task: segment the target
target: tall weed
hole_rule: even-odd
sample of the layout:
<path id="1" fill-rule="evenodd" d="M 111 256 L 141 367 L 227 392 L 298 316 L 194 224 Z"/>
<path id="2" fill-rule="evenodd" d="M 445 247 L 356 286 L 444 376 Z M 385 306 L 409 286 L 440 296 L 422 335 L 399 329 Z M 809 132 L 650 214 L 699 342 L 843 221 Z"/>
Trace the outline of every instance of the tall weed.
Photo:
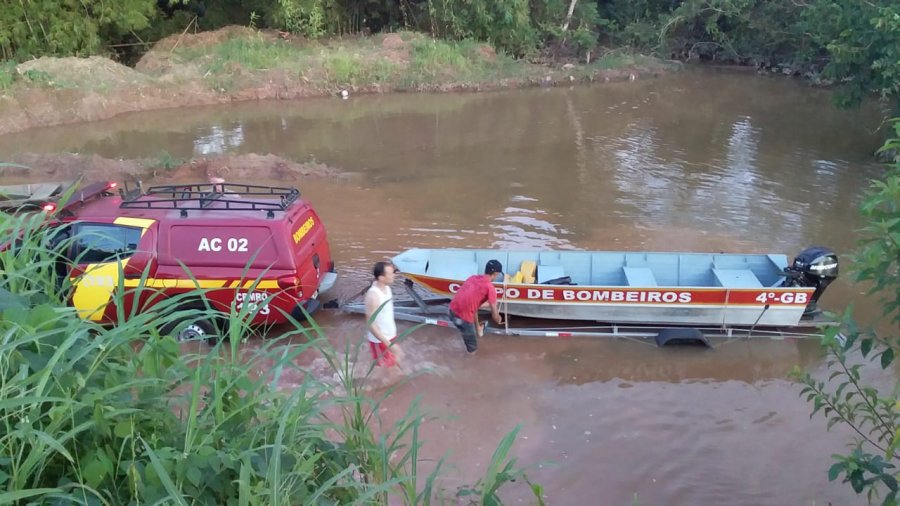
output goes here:
<path id="1" fill-rule="evenodd" d="M 156 504 L 387 504 L 394 496 L 406 504 L 429 504 L 436 496 L 435 487 L 443 462 L 422 481 L 416 475 L 420 448 L 419 429 L 428 419 L 414 403 L 399 422 L 383 427 L 377 410 L 394 389 L 374 399 L 364 387 L 372 367 L 359 374 L 358 345 L 337 353 L 311 317 L 305 327 L 296 321 L 286 333 L 249 350 L 243 344 L 252 331 L 246 323 L 260 307 L 231 308 L 226 339 L 191 354 L 158 329 L 176 325 L 186 318 L 213 317 L 210 307 L 186 304 L 206 297 L 200 290 L 166 298 L 142 285 L 127 289 L 120 284 L 113 295 L 120 323 L 106 327 L 79 318 L 75 310 L 64 305 L 73 288 L 61 250 L 66 244 L 49 234 L 43 213 L 0 217 L 0 315 L 0 503 Z M 504 438 L 485 478 L 473 489 L 487 505 L 495 503 L 497 489 L 522 474 L 507 456 L 516 431 Z M 296 364 L 300 353 L 320 351 L 340 379 L 339 388 L 320 380 Z M 281 389 L 279 380 L 288 372 L 303 379 L 289 390 Z M 140 299 L 156 302 L 149 308 L 138 307 Z"/>
<path id="2" fill-rule="evenodd" d="M 205 69 L 214 73 L 227 71 L 230 65 L 236 64 L 246 69 L 253 70 L 261 70 L 277 68 L 293 68 L 298 66 L 306 54 L 303 50 L 288 42 L 280 40 L 270 40 L 259 37 L 237 37 L 228 39 L 210 48 L 202 47 L 181 49 L 176 52 L 186 60 L 205 59 Z"/>
<path id="3" fill-rule="evenodd" d="M 323 54 L 322 61 L 323 67 L 330 80 L 343 84 L 352 84 L 356 79 L 362 75 L 361 68 L 361 60 L 359 56 L 349 53 L 344 48 L 340 48 L 336 51 Z"/>
<path id="4" fill-rule="evenodd" d="M 0 63 L 0 90 L 6 90 L 11 88 L 17 79 L 17 74 L 16 63 L 11 60 Z"/>

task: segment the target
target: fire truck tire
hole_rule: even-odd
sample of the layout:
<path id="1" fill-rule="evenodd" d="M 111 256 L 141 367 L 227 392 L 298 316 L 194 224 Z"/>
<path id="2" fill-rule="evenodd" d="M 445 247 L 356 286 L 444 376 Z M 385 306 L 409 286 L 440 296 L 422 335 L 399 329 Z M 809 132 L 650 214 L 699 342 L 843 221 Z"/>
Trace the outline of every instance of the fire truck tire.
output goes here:
<path id="1" fill-rule="evenodd" d="M 226 334 L 226 330 L 225 326 L 227 322 L 223 319 L 217 319 L 215 322 L 207 316 L 198 315 L 193 317 L 184 318 L 166 325 L 160 330 L 163 335 L 172 335 L 178 342 L 182 342 L 200 340 L 204 340 L 211 346 L 215 345 L 221 337 Z M 188 306 L 181 309 L 184 310 L 195 310 L 202 311 L 203 306 Z"/>

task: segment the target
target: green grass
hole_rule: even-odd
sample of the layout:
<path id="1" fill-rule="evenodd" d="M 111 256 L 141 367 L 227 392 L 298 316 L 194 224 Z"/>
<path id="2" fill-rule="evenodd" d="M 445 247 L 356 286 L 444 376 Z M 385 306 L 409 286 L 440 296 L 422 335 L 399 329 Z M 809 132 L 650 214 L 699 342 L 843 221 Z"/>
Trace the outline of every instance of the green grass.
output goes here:
<path id="1" fill-rule="evenodd" d="M 351 53 L 342 47 L 336 50 L 323 54 L 319 60 L 326 77 L 327 82 L 333 85 L 353 85 L 357 86 L 369 84 L 381 84 L 389 82 L 398 71 L 398 66 L 387 60 L 380 58 L 367 58 L 357 53 Z"/>
<path id="2" fill-rule="evenodd" d="M 173 157 L 167 150 L 161 150 L 158 154 L 156 159 L 153 164 L 154 167 L 156 167 L 167 170 L 172 170 L 180 165 L 186 161 L 180 158 Z"/>
<path id="3" fill-rule="evenodd" d="M 365 86 L 375 84 L 388 88 L 408 89 L 423 86 L 460 85 L 475 85 L 495 82 L 499 79 L 516 78 L 526 75 L 528 64 L 517 61 L 502 53 L 494 54 L 484 51 L 484 45 L 475 41 L 465 40 L 460 42 L 436 40 L 420 33 L 400 32 L 399 36 L 405 41 L 402 48 L 391 50 L 381 48 L 382 37 L 333 39 L 320 43 L 314 42 L 303 45 L 287 41 L 268 39 L 261 36 L 233 38 L 209 47 L 187 48 L 177 50 L 177 54 L 186 61 L 198 61 L 210 85 L 216 89 L 232 90 L 241 87 L 240 73 L 248 74 L 259 71 L 279 69 L 288 71 L 292 75 L 302 75 L 310 86 L 329 89 L 341 86 Z"/>
<path id="4" fill-rule="evenodd" d="M 361 58 L 357 55 L 352 55 L 341 48 L 334 52 L 322 56 L 322 64 L 328 76 L 333 80 L 340 83 L 348 83 L 352 81 L 357 77 L 363 75 L 360 71 Z"/>
<path id="5" fill-rule="evenodd" d="M 413 41 L 411 45 L 409 70 L 403 83 L 408 86 L 425 85 L 439 85 L 444 83 L 457 84 L 475 84 L 492 82 L 502 78 L 515 78 L 523 75 L 523 64 L 502 53 L 489 57 L 480 52 L 482 44 L 469 40 L 457 42 L 420 38 Z"/>
<path id="6" fill-rule="evenodd" d="M 11 88 L 17 79 L 16 63 L 13 61 L 7 61 L 0 63 L 0 90 L 6 90 Z"/>
<path id="7" fill-rule="evenodd" d="M 631 63 L 631 56 L 623 53 L 607 53 L 591 63 L 592 66 L 601 69 L 610 69 L 621 68 Z"/>
<path id="8" fill-rule="evenodd" d="M 590 63 L 589 68 L 607 70 L 638 67 L 661 68 L 667 66 L 671 66 L 669 64 L 658 59 L 628 52 L 618 51 L 612 51 L 603 55 Z M 674 67 L 678 65 L 671 65 Z"/>
<path id="9" fill-rule="evenodd" d="M 420 427 L 429 420 L 415 402 L 398 422 L 386 426 L 378 417 L 380 407 L 393 389 L 373 399 L 364 387 L 373 363 L 358 359 L 361 339 L 340 352 L 332 348 L 316 322 L 294 323 L 286 333 L 248 350 L 241 345 L 253 332 L 245 323 L 253 314 L 249 305 L 228 315 L 228 337 L 211 348 L 201 344 L 198 353 L 183 354 L 177 342 L 158 329 L 213 316 L 202 290 L 167 298 L 143 286 L 127 290 L 119 284 L 113 296 L 120 323 L 107 328 L 81 319 L 66 303 L 72 292 L 72 283 L 55 275 L 67 241 L 51 247 L 43 213 L 0 217 L 0 237 L 18 239 L 0 249 L 0 464 L 0 503 L 157 504 L 226 504 L 251 505 L 324 504 L 429 504 L 442 498 L 437 490 L 442 461 L 428 477 L 416 476 L 421 446 Z M 484 478 L 465 491 L 476 504 L 497 504 L 497 489 L 524 475 L 508 455 L 516 431 L 503 438 Z M 323 354 L 341 381 L 340 388 L 319 380 L 297 364 L 297 357 L 310 351 Z M 287 392 L 279 388 L 279 378 L 290 372 L 304 380 Z M 141 296 L 157 303 L 150 309 L 140 309 L 135 301 Z"/>
<path id="10" fill-rule="evenodd" d="M 28 80 L 35 84 L 42 85 L 51 85 L 52 79 L 50 75 L 46 72 L 34 69 L 25 71 L 23 77 Z"/>
<path id="11" fill-rule="evenodd" d="M 387 36 L 332 38 L 313 41 L 283 40 L 264 32 L 244 32 L 215 44 L 176 48 L 170 76 L 129 76 L 128 82 L 123 82 L 117 74 L 108 81 L 97 78 L 81 79 L 61 73 L 33 70 L 19 75 L 14 62 L 0 63 L 0 90 L 36 88 L 76 89 L 106 92 L 133 86 L 136 79 L 139 85 L 159 85 L 168 87 L 172 76 L 176 82 L 202 81 L 215 92 L 233 92 L 277 84 L 309 94 L 325 94 L 347 87 L 386 90 L 449 90 L 462 88 L 479 89 L 542 83 L 547 75 L 558 74 L 558 69 L 514 59 L 500 51 L 495 54 L 487 45 L 473 40 L 451 41 L 434 39 L 426 34 L 414 32 L 400 32 L 389 36 L 402 39 L 402 43 L 389 47 L 383 46 Z M 597 71 L 631 68 L 658 69 L 667 66 L 663 61 L 615 50 L 567 73 L 581 80 L 590 80 Z"/>
<path id="12" fill-rule="evenodd" d="M 544 82 L 543 78 L 557 70 L 515 59 L 502 52 L 493 52 L 488 45 L 473 40 L 451 41 L 434 39 L 422 33 L 401 32 L 395 35 L 404 42 L 399 47 L 383 48 L 384 37 L 333 38 L 318 42 L 295 43 L 258 35 L 232 38 L 214 46 L 182 49 L 177 53 L 185 59 L 200 62 L 206 80 L 213 89 L 231 91 L 260 84 L 258 77 L 262 71 L 285 70 L 296 85 L 326 92 L 345 87 L 364 87 L 376 85 L 384 91 L 399 90 L 474 88 L 493 88 L 499 86 Z M 580 65 L 568 73 L 580 80 L 589 80 L 598 71 L 634 68 L 662 68 L 664 62 L 623 51 L 612 51 L 586 65 Z"/>
<path id="13" fill-rule="evenodd" d="M 30 69 L 25 71 L 20 74 L 15 61 L 7 61 L 0 63 L 0 90 L 9 90 L 15 86 L 22 87 L 68 89 L 96 89 L 101 91 L 111 88 L 101 83 L 92 83 L 89 85 L 85 83 L 77 83 L 62 79 L 56 79 L 49 73 L 45 71 L 34 69 Z"/>
<path id="14" fill-rule="evenodd" d="M 248 70 L 264 70 L 278 68 L 296 69 L 302 66 L 305 59 L 309 58 L 310 52 L 292 43 L 281 40 L 270 40 L 259 37 L 235 37 L 210 47 L 188 48 L 177 50 L 177 54 L 186 60 L 202 60 L 204 70 L 216 73 L 228 71 L 229 64 L 237 64 Z"/>

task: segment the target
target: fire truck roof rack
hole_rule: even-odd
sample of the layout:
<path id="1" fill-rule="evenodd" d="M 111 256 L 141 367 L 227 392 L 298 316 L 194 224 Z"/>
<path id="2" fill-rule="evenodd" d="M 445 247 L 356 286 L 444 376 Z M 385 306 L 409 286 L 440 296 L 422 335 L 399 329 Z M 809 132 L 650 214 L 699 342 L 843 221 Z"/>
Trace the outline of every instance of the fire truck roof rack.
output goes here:
<path id="1" fill-rule="evenodd" d="M 273 217 L 273 211 L 285 210 L 298 200 L 300 193 L 296 187 L 282 187 L 225 183 L 199 183 L 150 186 L 145 188 L 138 184 L 136 189 L 125 192 L 120 207 L 136 209 L 178 209 L 184 217 L 188 210 L 205 210 L 210 209 L 230 211 L 262 210 L 269 211 L 269 217 Z"/>

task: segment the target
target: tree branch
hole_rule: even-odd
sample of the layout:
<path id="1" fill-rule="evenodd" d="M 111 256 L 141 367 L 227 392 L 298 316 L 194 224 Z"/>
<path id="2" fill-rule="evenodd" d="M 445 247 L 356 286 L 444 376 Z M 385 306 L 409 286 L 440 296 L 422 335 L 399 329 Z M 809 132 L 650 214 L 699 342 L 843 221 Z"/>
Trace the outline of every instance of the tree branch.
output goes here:
<path id="1" fill-rule="evenodd" d="M 880 429 L 884 431 L 879 440 L 887 439 L 888 440 L 893 437 L 894 432 L 891 427 L 887 424 L 878 411 L 876 406 L 871 403 L 869 398 L 852 374 L 849 372 L 843 359 L 839 358 L 838 362 L 839 362 L 843 370 L 856 390 L 863 398 L 870 411 L 875 415 L 881 425 Z M 886 453 L 886 450 L 882 449 L 882 451 Z"/>

